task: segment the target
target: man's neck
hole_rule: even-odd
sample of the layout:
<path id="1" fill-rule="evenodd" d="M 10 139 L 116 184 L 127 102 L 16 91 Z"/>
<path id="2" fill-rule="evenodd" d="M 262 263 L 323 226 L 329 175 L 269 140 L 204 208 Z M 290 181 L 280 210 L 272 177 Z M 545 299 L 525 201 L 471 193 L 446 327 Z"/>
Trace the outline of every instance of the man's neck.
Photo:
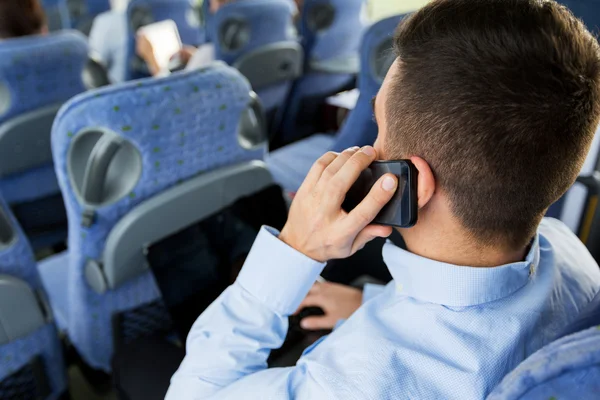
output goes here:
<path id="1" fill-rule="evenodd" d="M 505 246 L 485 246 L 473 239 L 473 235 L 464 229 L 453 218 L 444 218 L 440 215 L 433 215 L 427 212 L 419 215 L 419 221 L 415 227 L 407 229 L 398 229 L 402 235 L 409 251 L 417 255 L 433 260 L 455 265 L 477 267 L 494 267 L 525 260 L 527 248 L 511 249 Z"/>

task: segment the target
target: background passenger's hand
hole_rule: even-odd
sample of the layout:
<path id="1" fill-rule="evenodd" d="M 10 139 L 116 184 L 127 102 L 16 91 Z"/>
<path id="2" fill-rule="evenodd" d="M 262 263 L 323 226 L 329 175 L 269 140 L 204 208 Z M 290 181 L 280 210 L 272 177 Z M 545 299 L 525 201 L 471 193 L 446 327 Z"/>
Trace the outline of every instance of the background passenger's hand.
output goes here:
<path id="1" fill-rule="evenodd" d="M 146 63 L 152 75 L 156 75 L 159 71 L 159 67 L 157 62 L 152 43 L 148 40 L 147 36 L 142 33 L 138 33 L 136 39 L 136 54 L 142 58 Z"/>
<path id="2" fill-rule="evenodd" d="M 179 51 L 178 55 L 182 64 L 187 65 L 197 50 L 195 47 L 189 46 L 185 46 Z"/>
<path id="3" fill-rule="evenodd" d="M 154 50 L 152 44 L 148 39 L 147 36 L 142 33 L 138 33 L 136 40 L 136 53 L 145 60 L 147 61 L 149 58 L 154 56 Z"/>
<path id="4" fill-rule="evenodd" d="M 393 228 L 379 225 L 369 225 L 393 195 L 397 187 L 397 178 L 392 174 L 386 174 L 375 184 L 365 199 L 348 214 L 341 207 L 347 193 L 359 176 L 377 157 L 376 150 L 369 145 L 361 149 L 357 147 L 346 150 L 340 154 L 328 152 L 314 164 L 292 202 L 288 220 L 279 237 L 284 242 L 314 260 L 324 262 L 333 259 L 347 258 L 363 247 L 368 242 L 377 237 L 388 237 L 391 233 Z"/>
<path id="5" fill-rule="evenodd" d="M 362 304 L 362 291 L 353 287 L 327 282 L 317 282 L 313 286 L 299 307 L 298 312 L 307 307 L 319 307 L 324 311 L 324 316 L 312 316 L 304 318 L 300 321 L 300 325 L 303 329 L 312 330 L 333 329 L 338 321 L 349 318 Z"/>

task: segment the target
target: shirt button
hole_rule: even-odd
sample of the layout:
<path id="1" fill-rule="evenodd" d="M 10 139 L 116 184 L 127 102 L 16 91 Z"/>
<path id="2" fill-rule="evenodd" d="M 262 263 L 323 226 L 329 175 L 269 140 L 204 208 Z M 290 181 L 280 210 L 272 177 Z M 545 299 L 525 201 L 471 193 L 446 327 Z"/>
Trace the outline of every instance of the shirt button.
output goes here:
<path id="1" fill-rule="evenodd" d="M 403 286 L 404 285 L 400 283 L 398 284 L 397 285 L 397 290 L 398 292 L 402 292 L 404 288 Z"/>

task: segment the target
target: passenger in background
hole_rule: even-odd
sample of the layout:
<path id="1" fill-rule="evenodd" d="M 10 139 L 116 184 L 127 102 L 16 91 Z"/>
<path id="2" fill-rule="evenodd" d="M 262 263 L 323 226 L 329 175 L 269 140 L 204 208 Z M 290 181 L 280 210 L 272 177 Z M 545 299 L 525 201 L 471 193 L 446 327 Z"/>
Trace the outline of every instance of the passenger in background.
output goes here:
<path id="1" fill-rule="evenodd" d="M 287 223 L 281 232 L 263 227 L 237 280 L 197 320 L 187 338 L 187 355 L 173 379 L 166 399 L 399 399 L 484 399 L 508 372 L 563 331 L 600 290 L 600 269 L 581 241 L 560 221 L 543 218 L 546 210 L 574 183 L 588 152 L 600 118 L 600 55 L 598 42 L 568 10 L 553 1 L 525 0 L 434 0 L 400 24 L 394 42 L 398 54 L 374 102 L 379 134 L 375 146 L 324 154 L 314 165 L 292 203 Z M 379 180 L 361 204 L 348 214 L 341 207 L 346 194 L 363 170 L 375 160 L 410 159 L 418 170 L 418 222 L 413 228 L 400 230 L 409 251 L 387 242 L 382 255 L 394 279 L 383 291 L 371 298 L 329 336 L 306 350 L 294 367 L 266 369 L 269 352 L 281 346 L 288 329 L 288 317 L 300 306 L 327 261 L 349 257 L 374 238 L 390 236 L 393 228 L 370 224 L 398 188 L 397 178 L 389 173 Z"/>
<path id="2" fill-rule="evenodd" d="M 95 18 L 90 31 L 89 42 L 90 52 L 102 62 L 107 70 L 111 83 L 117 83 L 122 82 L 126 74 L 127 62 L 126 58 L 127 50 L 127 27 L 126 12 L 128 0 L 118 2 L 112 1 L 112 10 L 101 14 Z"/>
<path id="3" fill-rule="evenodd" d="M 211 43 L 206 43 L 197 48 L 190 46 L 184 46 L 182 50 L 177 54 L 172 57 L 179 57 L 178 63 L 185 66 L 186 69 L 197 69 L 208 65 L 215 61 L 215 46 Z M 137 53 L 146 63 L 150 72 L 154 76 L 158 76 L 161 72 L 155 57 L 154 49 L 151 43 L 143 33 L 137 35 L 136 49 Z M 223 5 L 236 1 L 234 0 L 204 0 L 210 2 L 210 13 L 215 14 Z"/>
<path id="4" fill-rule="evenodd" d="M 44 12 L 39 0 L 0 0 L 0 39 L 7 39 L 25 36 L 33 35 L 48 34 L 48 29 Z"/>
<path id="5" fill-rule="evenodd" d="M 186 46 L 177 54 L 172 57 L 178 57 L 178 64 L 184 65 L 186 69 L 197 69 L 206 66 L 215 61 L 215 48 L 213 43 L 206 43 L 197 48 L 190 46 Z M 146 36 L 140 33 L 137 37 L 136 49 L 137 53 L 146 63 L 150 72 L 154 77 L 165 71 L 161 71 L 156 60 L 153 46 Z M 214 15 L 220 8 L 229 3 L 235 2 L 237 0 L 204 0 L 210 2 L 209 12 Z M 299 10 L 302 5 L 303 0 L 294 0 L 294 4 Z M 299 15 L 299 12 L 294 12 L 294 18 Z"/>

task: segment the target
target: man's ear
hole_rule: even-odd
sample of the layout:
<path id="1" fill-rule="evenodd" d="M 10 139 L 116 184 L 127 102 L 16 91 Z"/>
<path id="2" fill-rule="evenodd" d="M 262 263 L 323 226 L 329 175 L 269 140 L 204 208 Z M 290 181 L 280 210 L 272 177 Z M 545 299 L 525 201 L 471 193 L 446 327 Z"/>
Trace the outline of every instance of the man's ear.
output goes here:
<path id="1" fill-rule="evenodd" d="M 411 162 L 414 164 L 418 171 L 418 182 L 417 186 L 418 196 L 418 207 L 420 209 L 427 205 L 435 192 L 436 186 L 435 178 L 429 164 L 422 158 L 414 156 L 410 158 Z"/>

